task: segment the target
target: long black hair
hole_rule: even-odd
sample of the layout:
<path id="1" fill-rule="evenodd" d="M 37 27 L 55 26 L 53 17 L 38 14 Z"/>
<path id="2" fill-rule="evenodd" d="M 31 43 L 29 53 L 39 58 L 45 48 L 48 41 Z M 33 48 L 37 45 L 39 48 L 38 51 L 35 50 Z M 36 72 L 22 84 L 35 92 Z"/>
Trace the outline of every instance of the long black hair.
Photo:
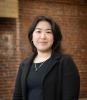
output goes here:
<path id="1" fill-rule="evenodd" d="M 47 21 L 51 26 L 53 34 L 54 40 L 52 47 L 52 51 L 53 53 L 58 52 L 62 51 L 61 50 L 61 44 L 62 36 L 60 28 L 56 22 L 51 18 L 47 16 L 37 16 L 34 20 L 29 30 L 28 34 L 28 38 L 32 48 L 32 51 L 35 53 L 37 53 L 37 50 L 32 41 L 32 36 L 35 29 L 37 25 L 40 21 Z"/>

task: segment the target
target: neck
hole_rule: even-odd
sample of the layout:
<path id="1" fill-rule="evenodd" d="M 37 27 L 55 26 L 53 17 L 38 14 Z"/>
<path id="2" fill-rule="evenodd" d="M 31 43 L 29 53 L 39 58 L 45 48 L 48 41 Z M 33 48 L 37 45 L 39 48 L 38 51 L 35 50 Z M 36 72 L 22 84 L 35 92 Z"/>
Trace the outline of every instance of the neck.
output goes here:
<path id="1" fill-rule="evenodd" d="M 38 52 L 38 55 L 37 56 L 41 58 L 51 57 L 49 56 L 51 56 L 51 52 Z"/>
<path id="2" fill-rule="evenodd" d="M 38 52 L 38 53 L 34 61 L 35 62 L 42 62 L 50 58 L 51 56 L 51 52 Z"/>

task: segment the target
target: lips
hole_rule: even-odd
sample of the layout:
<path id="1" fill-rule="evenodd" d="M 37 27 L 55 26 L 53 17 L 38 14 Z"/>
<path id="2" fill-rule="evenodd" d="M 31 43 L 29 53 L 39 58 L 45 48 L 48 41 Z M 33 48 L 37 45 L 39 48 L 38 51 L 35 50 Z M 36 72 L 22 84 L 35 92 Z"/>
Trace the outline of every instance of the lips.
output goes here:
<path id="1" fill-rule="evenodd" d="M 44 44 L 48 42 L 39 42 L 37 43 L 41 43 Z"/>

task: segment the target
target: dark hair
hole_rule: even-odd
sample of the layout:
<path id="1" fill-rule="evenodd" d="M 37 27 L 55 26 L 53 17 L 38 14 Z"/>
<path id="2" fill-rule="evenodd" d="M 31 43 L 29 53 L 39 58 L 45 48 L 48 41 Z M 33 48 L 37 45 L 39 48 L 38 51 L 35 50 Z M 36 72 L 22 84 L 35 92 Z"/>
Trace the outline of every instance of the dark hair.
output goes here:
<path id="1" fill-rule="evenodd" d="M 50 23 L 52 29 L 54 40 L 54 42 L 52 48 L 53 53 L 61 51 L 61 44 L 62 36 L 61 31 L 59 27 L 56 22 L 52 20 L 53 19 L 47 16 L 37 16 L 34 20 L 29 30 L 28 37 L 30 43 L 32 48 L 32 51 L 35 53 L 37 53 L 37 50 L 32 41 L 32 36 L 33 32 L 35 29 L 37 24 L 41 21 L 48 21 L 46 22 Z"/>

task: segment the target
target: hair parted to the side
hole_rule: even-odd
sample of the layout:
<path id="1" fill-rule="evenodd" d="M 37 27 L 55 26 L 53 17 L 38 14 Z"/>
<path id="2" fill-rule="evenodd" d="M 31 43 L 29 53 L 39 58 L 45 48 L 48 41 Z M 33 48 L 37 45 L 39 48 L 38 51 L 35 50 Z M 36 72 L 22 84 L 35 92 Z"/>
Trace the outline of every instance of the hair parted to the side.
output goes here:
<path id="1" fill-rule="evenodd" d="M 57 52 L 61 52 L 61 44 L 62 36 L 60 28 L 56 22 L 51 18 L 47 16 L 37 16 L 34 20 L 29 30 L 28 34 L 28 38 L 32 48 L 32 51 L 35 53 L 37 53 L 37 50 L 32 41 L 32 36 L 35 29 L 37 25 L 40 21 L 47 21 L 51 26 L 53 34 L 54 40 L 53 46 L 52 47 L 52 51 L 53 53 Z"/>

